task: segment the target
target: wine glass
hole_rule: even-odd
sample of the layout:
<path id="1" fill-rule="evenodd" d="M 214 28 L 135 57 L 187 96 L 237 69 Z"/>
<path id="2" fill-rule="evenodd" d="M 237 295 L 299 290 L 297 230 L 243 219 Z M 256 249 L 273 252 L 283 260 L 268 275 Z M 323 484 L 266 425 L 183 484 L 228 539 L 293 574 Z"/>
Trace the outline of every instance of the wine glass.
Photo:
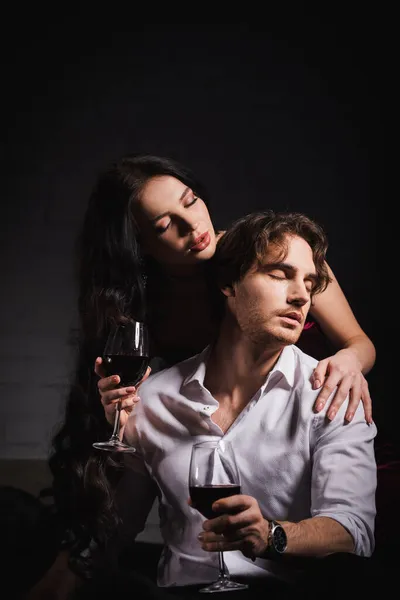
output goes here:
<path id="1" fill-rule="evenodd" d="M 241 493 L 240 479 L 232 446 L 228 441 L 221 440 L 205 441 L 194 444 L 192 448 L 189 476 L 189 491 L 192 504 L 200 513 L 208 519 L 216 518 L 217 514 L 212 509 L 212 504 L 219 499 Z M 225 565 L 222 550 L 218 553 L 219 563 L 219 575 L 217 580 L 211 584 L 198 590 L 203 593 L 208 593 L 239 590 L 249 588 L 246 584 L 239 583 L 231 580 Z"/>
<path id="2" fill-rule="evenodd" d="M 149 352 L 149 339 L 147 327 L 144 323 L 134 320 L 115 325 L 110 332 L 103 352 L 102 363 L 106 376 L 119 375 L 120 379 L 118 387 L 135 386 L 144 376 L 150 361 Z M 119 438 L 120 421 L 121 401 L 116 408 L 114 425 L 112 435 L 108 441 L 92 443 L 95 448 L 113 452 L 136 452 L 135 448 L 124 443 Z"/>

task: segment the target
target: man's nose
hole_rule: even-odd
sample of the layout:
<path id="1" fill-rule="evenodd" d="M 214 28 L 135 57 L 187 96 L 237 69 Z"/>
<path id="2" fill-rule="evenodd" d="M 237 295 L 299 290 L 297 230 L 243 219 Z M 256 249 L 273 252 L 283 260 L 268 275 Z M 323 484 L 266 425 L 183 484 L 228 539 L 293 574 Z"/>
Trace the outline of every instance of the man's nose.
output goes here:
<path id="1" fill-rule="evenodd" d="M 288 302 L 292 304 L 296 304 L 298 306 L 302 306 L 306 304 L 306 303 L 310 301 L 310 293 L 307 289 L 304 283 L 294 283 L 289 292 L 288 297 Z"/>

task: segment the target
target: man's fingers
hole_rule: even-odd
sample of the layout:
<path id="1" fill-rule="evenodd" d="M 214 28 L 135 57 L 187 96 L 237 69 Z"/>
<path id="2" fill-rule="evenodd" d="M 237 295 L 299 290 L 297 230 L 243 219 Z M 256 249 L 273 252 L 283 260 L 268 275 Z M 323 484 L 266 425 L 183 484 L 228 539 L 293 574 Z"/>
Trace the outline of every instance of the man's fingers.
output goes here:
<path id="1" fill-rule="evenodd" d="M 253 504 L 253 498 L 247 495 L 243 494 L 239 494 L 227 497 L 219 500 L 214 503 L 212 507 L 213 511 L 217 513 L 228 513 L 235 514 L 239 512 L 242 512 L 251 508 Z"/>
<path id="2" fill-rule="evenodd" d="M 202 549 L 209 552 L 227 551 L 238 550 L 240 549 L 242 542 L 241 540 L 231 540 L 223 535 L 210 532 L 206 533 L 203 532 L 199 534 L 198 538 L 201 544 Z"/>

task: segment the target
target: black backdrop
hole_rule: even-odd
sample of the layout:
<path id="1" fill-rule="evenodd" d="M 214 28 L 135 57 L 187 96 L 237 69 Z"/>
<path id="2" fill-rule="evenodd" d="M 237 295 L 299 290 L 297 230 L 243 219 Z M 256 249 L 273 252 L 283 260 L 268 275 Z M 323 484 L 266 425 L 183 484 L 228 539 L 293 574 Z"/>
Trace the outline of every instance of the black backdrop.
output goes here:
<path id="1" fill-rule="evenodd" d="M 3 21 L 3 185 L 3 222 L 13 227 L 36 202 L 46 223 L 69 222 L 73 236 L 97 171 L 125 152 L 144 151 L 171 156 L 187 164 L 203 179 L 212 194 L 216 224 L 225 228 L 233 218 L 259 208 L 301 210 L 322 223 L 330 239 L 329 261 L 360 322 L 377 346 L 378 360 L 369 377 L 374 403 L 374 415 L 381 428 L 393 433 L 400 414 L 394 386 L 394 359 L 383 337 L 380 265 L 378 258 L 378 224 L 382 209 L 383 184 L 378 194 L 373 183 L 383 177 L 382 66 L 386 51 L 381 15 L 366 12 L 306 14 L 288 7 L 286 14 L 255 18 L 247 23 L 216 24 L 144 22 L 132 4 L 133 16 L 120 12 L 112 17 L 57 14 L 10 16 Z"/>

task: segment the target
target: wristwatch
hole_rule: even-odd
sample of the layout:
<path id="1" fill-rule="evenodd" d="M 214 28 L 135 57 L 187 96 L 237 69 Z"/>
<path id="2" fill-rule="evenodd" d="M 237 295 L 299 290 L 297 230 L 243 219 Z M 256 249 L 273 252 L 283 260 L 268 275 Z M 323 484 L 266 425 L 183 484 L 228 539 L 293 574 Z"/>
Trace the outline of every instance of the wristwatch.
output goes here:
<path id="1" fill-rule="evenodd" d="M 268 539 L 267 554 L 272 557 L 276 557 L 282 555 L 285 551 L 287 547 L 287 538 L 286 533 L 284 529 L 280 524 L 273 520 L 269 521 L 269 530 Z"/>

